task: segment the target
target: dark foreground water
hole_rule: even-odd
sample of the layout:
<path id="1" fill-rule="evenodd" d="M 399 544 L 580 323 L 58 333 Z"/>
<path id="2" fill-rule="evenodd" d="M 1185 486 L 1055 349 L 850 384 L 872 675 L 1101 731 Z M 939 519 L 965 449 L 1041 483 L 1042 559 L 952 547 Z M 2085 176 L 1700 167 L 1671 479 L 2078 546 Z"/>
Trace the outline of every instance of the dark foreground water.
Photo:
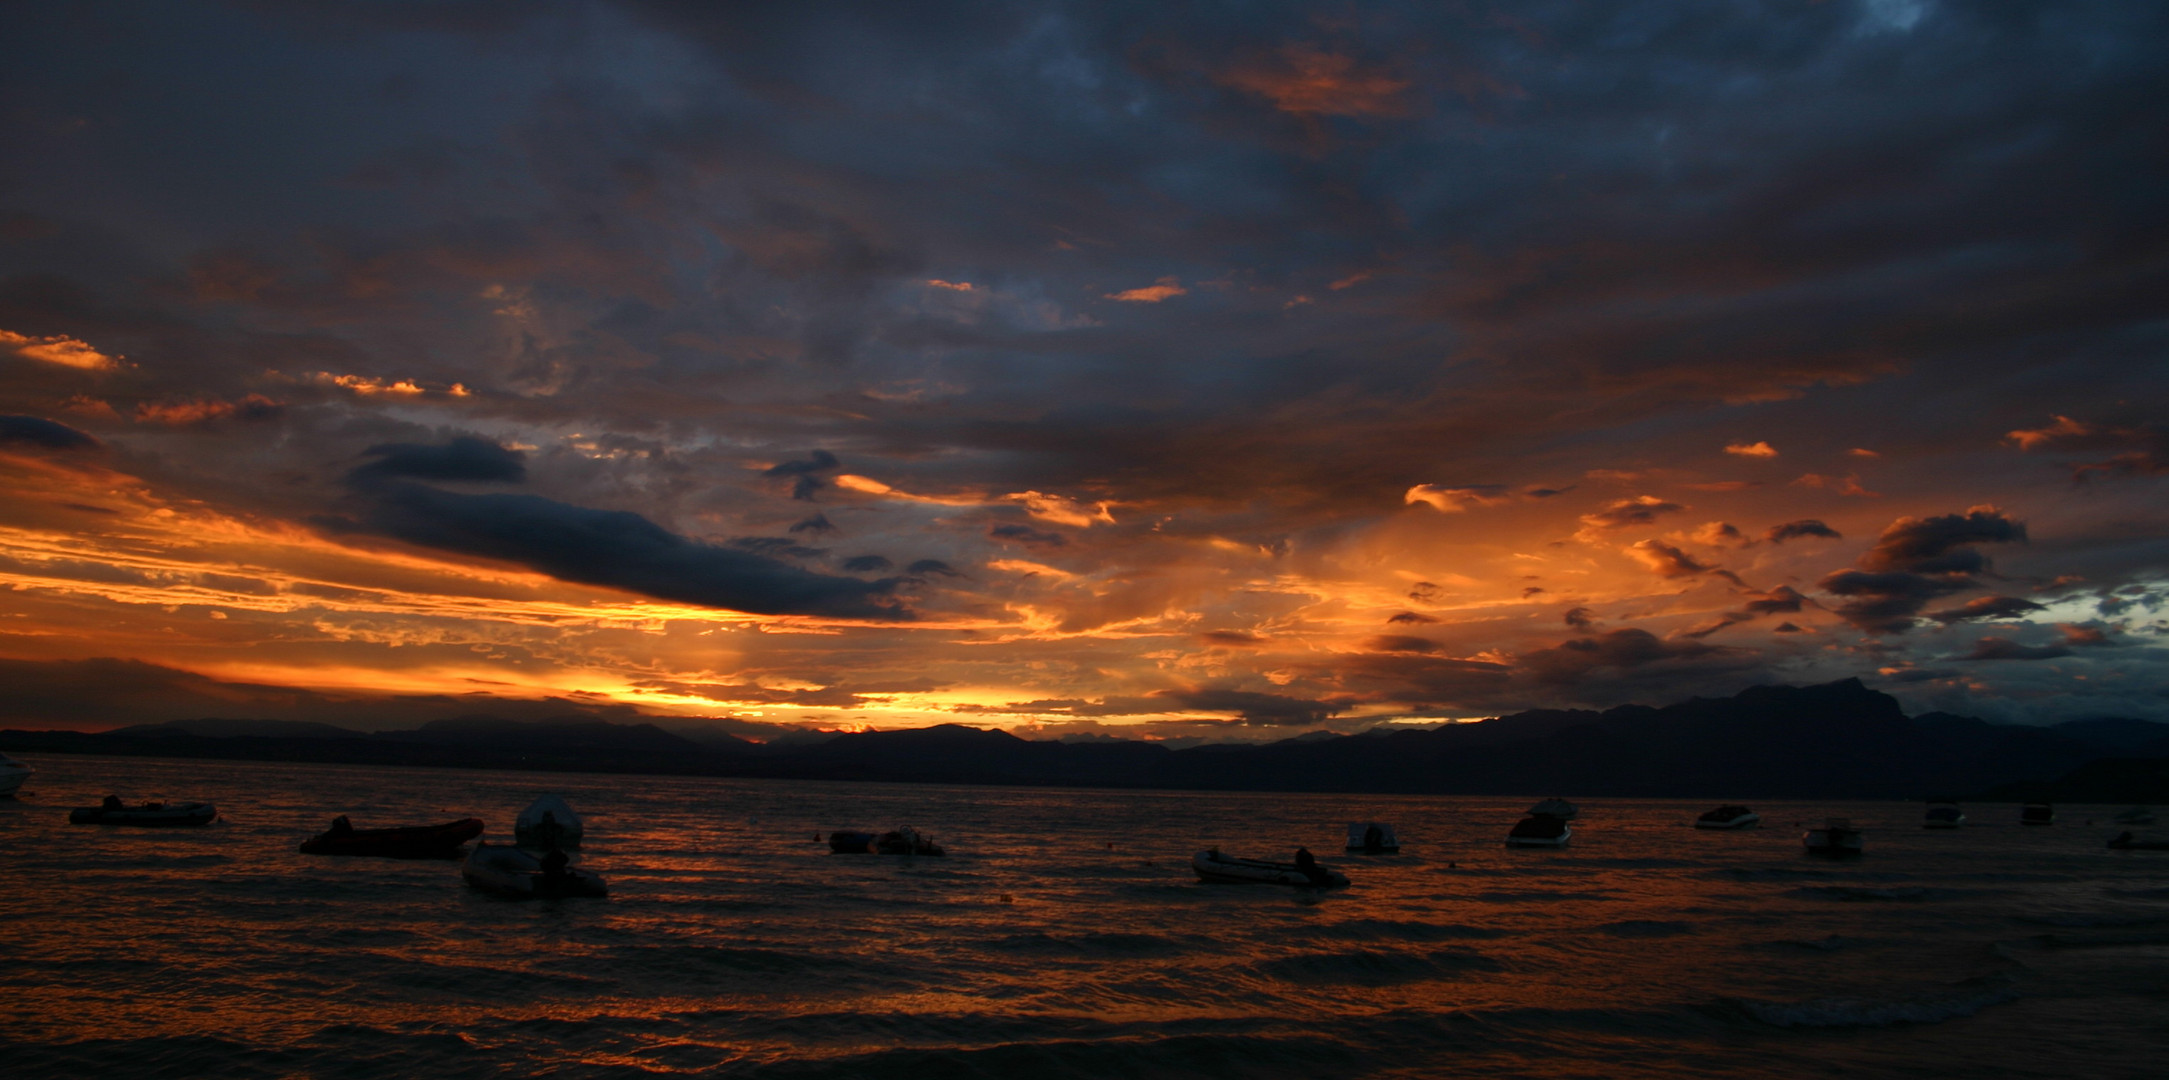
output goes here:
<path id="1" fill-rule="evenodd" d="M 2105 851 L 2109 807 L 2063 807 L 2057 828 L 2019 828 L 2014 806 L 1969 806 L 1977 825 L 1954 833 L 1920 830 L 1918 805 L 1759 804 L 1766 827 L 1738 834 L 1691 830 L 1700 802 L 1586 800 L 1569 851 L 1507 851 L 1498 841 L 1530 799 L 1105 792 L 531 774 L 44 756 L 22 799 L 0 804 L 0 1073 L 10 1077 L 460 1077 L 705 1075 L 775 1077 L 1780 1076 L 2158 1077 L 2169 1074 L 2169 853 Z M 465 889 L 455 864 L 307 857 L 294 847 L 338 812 L 367 827 L 478 816 L 502 839 L 520 807 L 543 791 L 562 792 L 588 820 L 583 864 L 607 876 L 609 899 L 510 903 Z M 1232 853 L 1283 857 L 1303 843 L 1355 881 L 1324 898 L 1271 887 L 1199 884 L 1187 858 L 1213 843 Z M 214 799 L 226 821 L 202 830 L 140 831 L 66 824 L 66 810 L 112 791 L 128 798 Z M 944 860 L 828 855 L 817 831 L 916 825 L 950 848 Z M 1867 827 L 1868 854 L 1845 864 L 1805 857 L 1795 825 L 1833 812 Z M 1344 821 L 1371 816 L 1397 824 L 1407 855 L 1340 857 Z"/>

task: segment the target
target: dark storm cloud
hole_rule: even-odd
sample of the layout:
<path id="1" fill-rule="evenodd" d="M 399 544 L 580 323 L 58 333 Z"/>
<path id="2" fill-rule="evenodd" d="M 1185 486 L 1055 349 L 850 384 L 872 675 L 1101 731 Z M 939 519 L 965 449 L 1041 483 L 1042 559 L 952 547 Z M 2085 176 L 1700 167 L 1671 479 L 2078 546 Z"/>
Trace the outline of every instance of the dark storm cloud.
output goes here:
<path id="1" fill-rule="evenodd" d="M 1778 613 L 1798 613 L 1806 599 L 1803 595 L 1788 586 L 1781 585 L 1744 604 L 1746 611 L 1754 615 L 1762 615 Z"/>
<path id="2" fill-rule="evenodd" d="M 893 568 L 894 562 L 882 556 L 869 554 L 847 558 L 841 564 L 842 569 L 855 573 L 878 572 Z"/>
<path id="3" fill-rule="evenodd" d="M 817 536 L 838 534 L 841 530 L 828 519 L 825 514 L 817 514 L 812 517 L 797 522 L 788 527 L 787 531 L 794 534 L 804 532 Z"/>
<path id="4" fill-rule="evenodd" d="M 1985 596 L 1972 599 L 1959 607 L 1927 613 L 1927 617 L 1946 624 L 1975 619 L 1992 620 L 2013 619 L 2030 612 L 2045 610 L 2043 605 L 2022 598 L 2003 596 Z"/>
<path id="5" fill-rule="evenodd" d="M 1386 620 L 1388 624 L 1434 624 L 1440 621 L 1436 618 L 1418 613 L 1404 611 L 1391 616 Z"/>
<path id="6" fill-rule="evenodd" d="M 1566 611 L 1563 615 L 1564 624 L 1573 628 L 1586 631 L 1594 628 L 1597 622 L 1595 613 L 1592 609 L 1585 607 L 1574 607 Z"/>
<path id="7" fill-rule="evenodd" d="M 1765 539 L 1774 543 L 1781 543 L 1786 540 L 1807 537 L 1814 537 L 1830 539 L 1843 539 L 1838 531 L 1815 519 L 1800 519 L 1770 527 L 1765 533 Z"/>
<path id="8" fill-rule="evenodd" d="M 700 543 L 671 533 L 638 514 L 578 507 L 537 496 L 504 494 L 466 495 L 399 481 L 379 481 L 365 488 L 370 502 L 361 527 L 420 546 L 518 563 L 566 581 L 624 589 L 665 600 L 759 614 L 797 614 L 885 620 L 909 619 L 912 613 L 890 595 L 898 583 L 894 578 L 870 581 L 816 574 L 763 554 Z"/>
<path id="9" fill-rule="evenodd" d="M 934 576 L 956 578 L 966 576 L 943 561 L 934 559 L 923 559 L 912 562 L 906 569 L 906 573 L 914 577 L 925 577 Z"/>
<path id="10" fill-rule="evenodd" d="M 990 526 L 987 536 L 998 541 L 1015 543 L 1034 548 L 1059 548 L 1067 545 L 1069 539 L 1061 534 L 1036 529 L 1026 525 L 1012 523 Z"/>
<path id="11" fill-rule="evenodd" d="M 827 450 L 814 450 L 808 460 L 783 462 L 769 468 L 763 474 L 769 477 L 792 479 L 792 499 L 809 500 L 826 484 L 825 474 L 833 472 L 840 468 L 840 461 Z"/>
<path id="12" fill-rule="evenodd" d="M 101 445 L 96 438 L 66 425 L 39 417 L 19 415 L 0 415 L 0 446 L 12 445 L 33 447 L 46 450 L 65 451 L 98 449 Z"/>
<path id="13" fill-rule="evenodd" d="M 1970 652 L 1955 659 L 1979 661 L 2018 661 L 2052 659 L 2071 655 L 2071 650 L 2063 645 L 2029 646 L 2008 639 L 1990 636 L 1979 639 Z"/>
<path id="14" fill-rule="evenodd" d="M 1258 635 L 1236 630 L 1216 630 L 1199 634 L 1198 639 L 1202 644 L 1215 647 L 1246 648 L 1255 648 L 1268 644 L 1268 639 Z"/>
<path id="15" fill-rule="evenodd" d="M 1563 684 L 1579 681 L 1602 669 L 1623 670 L 1670 662 L 1693 661 L 1724 656 L 1730 651 L 1691 640 L 1669 641 L 1637 628 L 1619 628 L 1588 638 L 1572 639 L 1552 648 L 1537 650 L 1517 656 L 1517 668 L 1538 683 Z"/>
<path id="16" fill-rule="evenodd" d="M 1822 579 L 1818 588 L 1845 599 L 1834 611 L 1858 628 L 1874 633 L 1902 633 L 1910 629 L 1922 609 L 1934 599 L 1976 587 L 1975 575 L 1988 571 L 1991 563 L 1973 544 L 2025 542 L 2026 528 L 1993 507 L 1981 506 L 1964 513 L 1925 518 L 1901 518 L 1885 529 L 1875 545 L 1857 559 L 1859 569 L 1833 572 Z"/>
<path id="17" fill-rule="evenodd" d="M 411 444 L 384 444 L 370 447 L 363 455 L 379 459 L 349 473 L 349 482 L 364 484 L 394 478 L 452 481 L 520 483 L 526 479 L 525 454 L 487 440 L 462 436 L 441 445 Z"/>

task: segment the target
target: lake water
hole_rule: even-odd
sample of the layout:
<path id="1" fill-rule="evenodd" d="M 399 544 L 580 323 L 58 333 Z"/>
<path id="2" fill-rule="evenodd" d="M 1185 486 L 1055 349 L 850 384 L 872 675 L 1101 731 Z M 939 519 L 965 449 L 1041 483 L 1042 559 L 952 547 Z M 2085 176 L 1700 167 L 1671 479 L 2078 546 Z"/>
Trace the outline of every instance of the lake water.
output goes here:
<path id="1" fill-rule="evenodd" d="M 978 788 L 257 764 L 47 755 L 19 801 L 0 800 L 0 1068 L 7 1076 L 424 1077 L 841 1077 L 1784 1076 L 2161 1077 L 2169 1067 L 2169 852 L 2106 851 L 2110 807 L 2061 807 L 2055 828 L 2019 828 L 2015 805 L 1969 805 L 1975 825 L 1952 833 L 1921 830 L 1919 805 L 1758 803 L 1765 827 L 1735 834 L 1692 830 L 1704 803 L 1587 799 L 1566 851 L 1508 851 L 1499 841 L 1531 800 Z M 541 792 L 561 792 L 587 820 L 581 863 L 609 880 L 608 899 L 509 902 L 466 889 L 454 863 L 304 857 L 294 847 L 341 812 L 363 828 L 477 816 L 503 841 L 518 810 Z M 1354 881 L 1332 894 L 1197 882 L 1188 857 L 1205 846 L 1281 859 L 1303 844 Z M 197 831 L 69 826 L 66 811 L 105 795 L 216 801 L 225 820 Z M 817 832 L 912 824 L 949 848 L 946 859 L 829 855 Z M 1796 825 L 1835 813 L 1867 829 L 1866 855 L 1835 863 L 1804 855 Z M 1341 856 L 1345 821 L 1369 817 L 1397 825 L 1404 855 Z"/>

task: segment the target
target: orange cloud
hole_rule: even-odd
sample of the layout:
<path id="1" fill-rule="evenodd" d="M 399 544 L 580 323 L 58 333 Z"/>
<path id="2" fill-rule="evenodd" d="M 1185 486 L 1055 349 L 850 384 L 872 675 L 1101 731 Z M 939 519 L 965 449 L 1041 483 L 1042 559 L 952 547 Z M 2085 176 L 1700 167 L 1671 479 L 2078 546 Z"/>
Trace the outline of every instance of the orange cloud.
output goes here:
<path id="1" fill-rule="evenodd" d="M 1758 441 L 1751 444 L 1745 443 L 1735 443 L 1725 446 L 1724 452 L 1731 455 L 1755 458 L 1775 458 L 1779 452 L 1766 441 Z"/>
<path id="2" fill-rule="evenodd" d="M 1408 113 L 1406 94 L 1410 83 L 1379 70 L 1363 70 L 1354 57 L 1299 43 L 1289 45 L 1273 56 L 1221 73 L 1217 82 L 1271 102 L 1277 110 L 1300 116 L 1395 117 Z"/>
<path id="3" fill-rule="evenodd" d="M 1409 505 L 1420 503 L 1431 506 L 1442 513 L 1461 513 L 1473 507 L 1486 507 L 1511 503 L 1513 499 L 1495 486 L 1450 488 L 1432 484 L 1420 484 L 1409 488 L 1404 497 L 1404 504 Z"/>
<path id="4" fill-rule="evenodd" d="M 82 341 L 61 335 L 36 338 L 0 329 L 0 349 L 30 359 L 88 371 L 105 371 L 118 366 L 123 357 L 104 354 Z"/>
<path id="5" fill-rule="evenodd" d="M 1182 287 L 1176 277 L 1170 276 L 1159 278 L 1155 285 L 1106 294 L 1103 298 L 1126 302 L 1158 303 L 1175 296 L 1186 295 L 1188 290 Z"/>
<path id="6" fill-rule="evenodd" d="M 2013 430 L 2005 435 L 2006 439 L 2017 444 L 2022 450 L 2031 450 L 2063 438 L 2080 437 L 2095 434 L 2097 429 L 2091 425 L 2056 414 L 2053 424 L 2041 428 Z"/>
<path id="7" fill-rule="evenodd" d="M 411 378 L 389 381 L 373 377 L 317 371 L 308 376 L 309 381 L 341 388 L 363 397 L 386 395 L 397 397 L 416 397 L 436 392 L 453 397 L 470 397 L 471 391 L 461 383 L 453 383 L 435 392 Z"/>
<path id="8" fill-rule="evenodd" d="M 924 283 L 931 287 L 940 289 L 963 292 L 970 292 L 975 291 L 975 286 L 969 282 L 951 282 L 940 279 L 929 279 Z"/>
<path id="9" fill-rule="evenodd" d="M 258 394 L 252 394 L 237 402 L 209 399 L 170 403 L 141 403 L 135 409 L 135 420 L 140 423 L 157 423 L 172 426 L 187 426 L 231 418 L 246 419 L 264 419 L 276 414 L 283 407 L 280 403 Z"/>
<path id="10" fill-rule="evenodd" d="M 1841 495 L 1872 498 L 1880 497 L 1880 493 L 1866 489 L 1861 485 L 1857 474 L 1849 475 L 1841 478 L 1811 473 L 1802 476 L 1792 482 L 1796 486 L 1832 490 Z"/>

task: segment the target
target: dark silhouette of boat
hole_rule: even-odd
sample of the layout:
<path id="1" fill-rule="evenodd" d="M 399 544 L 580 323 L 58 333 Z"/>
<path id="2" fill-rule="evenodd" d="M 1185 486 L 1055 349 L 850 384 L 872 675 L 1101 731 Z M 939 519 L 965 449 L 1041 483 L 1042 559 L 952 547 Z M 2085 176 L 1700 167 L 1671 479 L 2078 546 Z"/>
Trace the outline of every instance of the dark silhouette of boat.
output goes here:
<path id="1" fill-rule="evenodd" d="M 470 887 L 495 895 L 515 899 L 582 897 L 605 897 L 608 891 L 604 880 L 595 873 L 569 866 L 563 853 L 553 847 L 540 856 L 517 847 L 479 843 L 463 864 L 462 877 Z"/>
<path id="2" fill-rule="evenodd" d="M 1835 856 L 1860 855 L 1864 849 L 1864 839 L 1862 833 L 1851 826 L 1849 820 L 1844 818 L 1828 818 L 1823 828 L 1807 830 L 1803 835 L 1804 848 L 1811 854 Z"/>
<path id="3" fill-rule="evenodd" d="M 2169 851 L 2169 841 L 2138 840 L 2128 829 L 2108 841 L 2107 848 L 2117 850 Z"/>
<path id="4" fill-rule="evenodd" d="M 1314 862 L 1279 862 L 1227 856 L 1214 848 L 1193 855 L 1193 869 L 1203 881 L 1221 883 L 1269 884 L 1316 888 L 1333 888 L 1347 886 L 1350 880 L 1343 874 Z"/>
<path id="5" fill-rule="evenodd" d="M 1955 829 L 1965 825 L 1968 819 L 1956 802 L 1948 799 L 1935 799 L 1928 802 L 1922 826 L 1929 829 Z"/>
<path id="6" fill-rule="evenodd" d="M 2021 809 L 2020 824 L 2028 826 L 2048 826 L 2054 823 L 2055 813 L 2052 805 L 2044 802 L 2025 803 Z"/>
<path id="7" fill-rule="evenodd" d="M 1396 854 L 1401 850 L 1392 825 L 1378 822 L 1356 822 L 1347 824 L 1347 843 L 1344 850 L 1348 853 L 1365 854 Z"/>
<path id="8" fill-rule="evenodd" d="M 829 843 L 832 853 L 934 856 L 945 856 L 945 850 L 928 837 L 908 826 L 902 826 L 894 830 L 878 834 L 860 831 L 838 831 L 830 834 Z"/>
<path id="9" fill-rule="evenodd" d="M 116 796 L 108 796 L 100 806 L 71 809 L 69 817 L 70 823 L 138 826 L 145 827 L 191 827 L 208 825 L 218 817 L 217 810 L 212 804 L 191 802 L 148 802 L 132 806 L 123 805 Z"/>
<path id="10" fill-rule="evenodd" d="M 1505 841 L 1508 846 L 1523 847 L 1545 847 L 1562 848 L 1566 846 L 1573 835 L 1565 817 L 1539 813 L 1526 817 L 1512 827 Z"/>
<path id="11" fill-rule="evenodd" d="M 1694 826 L 1699 829 L 1742 829 L 1755 827 L 1761 820 L 1758 814 L 1744 806 L 1727 804 L 1706 812 L 1698 816 Z"/>
<path id="12" fill-rule="evenodd" d="M 321 855 L 378 857 L 401 859 L 454 859 L 460 856 L 463 845 L 485 831 L 481 819 L 469 818 L 437 825 L 355 830 L 342 814 L 334 820 L 332 828 L 299 845 L 300 853 Z"/>

